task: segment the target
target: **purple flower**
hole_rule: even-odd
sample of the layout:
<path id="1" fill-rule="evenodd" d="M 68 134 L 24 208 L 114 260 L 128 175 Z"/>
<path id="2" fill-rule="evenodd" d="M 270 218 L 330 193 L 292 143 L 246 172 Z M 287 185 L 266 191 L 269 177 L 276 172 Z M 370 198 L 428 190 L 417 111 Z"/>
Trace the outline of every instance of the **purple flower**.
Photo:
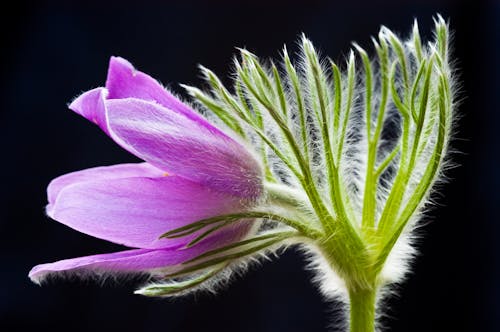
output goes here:
<path id="1" fill-rule="evenodd" d="M 38 282 L 51 273 L 116 272 L 143 272 L 152 273 L 180 264 L 205 252 L 239 240 L 250 232 L 251 225 L 241 222 L 215 232 L 194 246 L 186 247 L 200 232 L 176 239 L 159 239 L 165 232 L 209 217 L 244 211 L 257 204 L 262 195 L 262 183 L 261 166 L 250 150 L 238 141 L 211 124 L 171 94 L 150 76 L 135 70 L 131 64 L 122 58 L 111 57 L 105 88 L 98 88 L 84 93 L 72 102 L 69 108 L 95 123 L 118 144 L 146 162 L 93 168 L 64 175 L 53 180 L 48 187 L 48 199 L 47 214 L 52 218 L 83 233 L 136 249 L 112 253 L 76 258 L 35 266 L 28 274 L 33 281 Z"/>

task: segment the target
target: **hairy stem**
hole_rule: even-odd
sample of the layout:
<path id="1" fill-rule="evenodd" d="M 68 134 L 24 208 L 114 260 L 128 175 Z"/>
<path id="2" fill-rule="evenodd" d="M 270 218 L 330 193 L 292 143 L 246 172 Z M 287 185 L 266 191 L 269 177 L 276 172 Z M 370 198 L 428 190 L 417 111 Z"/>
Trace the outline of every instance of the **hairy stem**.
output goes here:
<path id="1" fill-rule="evenodd" d="M 349 319 L 350 323 L 349 332 L 371 332 L 375 331 L 375 315 L 376 293 L 376 289 L 349 289 L 350 313 L 350 317 Z"/>

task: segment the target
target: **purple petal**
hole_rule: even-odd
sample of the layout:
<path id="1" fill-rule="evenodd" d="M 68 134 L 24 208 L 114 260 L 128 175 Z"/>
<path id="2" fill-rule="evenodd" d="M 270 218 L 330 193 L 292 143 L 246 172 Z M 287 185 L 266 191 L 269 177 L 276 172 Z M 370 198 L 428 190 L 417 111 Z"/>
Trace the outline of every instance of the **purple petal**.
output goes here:
<path id="1" fill-rule="evenodd" d="M 261 193 L 261 169 L 255 157 L 244 146 L 232 139 L 215 133 L 179 114 L 172 112 L 158 104 L 131 98 L 130 99 L 112 100 L 107 100 L 109 130 L 120 144 L 125 145 L 139 157 L 159 168 L 204 184 L 219 191 L 247 199 L 257 199 Z"/>
<path id="2" fill-rule="evenodd" d="M 247 199 L 254 200 L 261 196 L 261 167 L 249 150 L 213 126 L 165 90 L 159 83 L 149 76 L 134 69 L 132 65 L 122 58 L 111 58 L 107 84 L 109 92 L 104 88 L 94 89 L 78 97 L 70 106 L 72 110 L 95 122 L 123 148 L 163 170 L 189 178 L 221 191 Z M 113 126 L 114 130 L 109 129 Z"/>
<path id="3" fill-rule="evenodd" d="M 56 200 L 58 194 L 63 188 L 73 184 L 91 181 L 102 180 L 109 180 L 121 178 L 138 177 L 160 177 L 167 174 L 164 172 L 147 163 L 137 163 L 135 164 L 124 164 L 91 168 L 66 174 L 52 180 L 47 189 L 48 198 L 49 204 L 53 204 Z"/>
<path id="4" fill-rule="evenodd" d="M 50 274 L 70 271 L 75 272 L 83 272 L 87 269 L 92 270 L 96 272 L 100 270 L 113 272 L 140 271 L 167 265 L 171 258 L 162 251 L 143 249 L 136 249 L 132 250 L 113 253 L 89 256 L 63 260 L 52 263 L 43 264 L 35 266 L 29 273 L 30 279 L 39 284 L 44 278 Z"/>
<path id="5" fill-rule="evenodd" d="M 97 89 L 90 90 L 84 93 L 75 99 L 69 106 L 70 109 L 98 125 L 105 133 L 109 135 L 107 125 L 105 107 L 104 101 L 106 98 L 107 90 L 103 88 L 95 88 Z"/>
<path id="6" fill-rule="evenodd" d="M 85 92 L 74 100 L 69 106 L 70 109 L 83 116 L 96 124 L 109 135 L 106 118 L 106 111 L 104 101 L 107 99 L 114 99 L 135 98 L 148 101 L 153 101 L 162 105 L 172 111 L 183 115 L 207 129 L 225 137 L 225 134 L 205 120 L 204 118 L 171 94 L 154 79 L 148 75 L 136 70 L 127 60 L 117 57 L 112 57 L 109 66 L 106 88 L 98 88 Z"/>
<path id="7" fill-rule="evenodd" d="M 199 243 L 195 246 L 188 248 L 178 247 L 162 249 L 136 249 L 106 254 L 95 255 L 63 260 L 52 263 L 37 265 L 29 272 L 29 276 L 32 281 L 39 283 L 45 278 L 50 275 L 70 275 L 85 276 L 90 273 L 97 274 L 108 273 L 106 274 L 127 273 L 139 273 L 160 274 L 167 269 L 173 272 L 177 265 L 196 257 L 209 250 L 218 248 L 228 244 L 236 239 L 240 239 L 245 235 L 241 233 L 241 228 L 229 228 L 221 231 L 218 236 L 213 237 Z"/>
<path id="8" fill-rule="evenodd" d="M 47 207 L 47 212 L 50 217 L 72 228 L 89 235 L 131 247 L 152 249 L 182 246 L 186 245 L 197 234 L 175 239 L 158 239 L 162 234 L 170 230 L 213 216 L 238 212 L 246 207 L 235 197 L 211 190 L 200 184 L 175 176 L 167 176 L 154 178 L 142 177 L 135 177 L 106 179 L 104 175 L 98 175 L 95 180 L 83 182 L 77 182 L 64 186 L 56 196 L 55 202 Z M 247 233 L 248 225 L 236 226 L 236 232 Z M 221 232 L 212 235 L 219 242 L 227 240 L 220 237 Z M 104 169 L 104 173 L 108 173 L 110 169 Z M 90 172 L 99 173 L 96 169 Z"/>
<path id="9" fill-rule="evenodd" d="M 106 87 L 109 92 L 108 99 L 119 99 L 134 98 L 149 101 L 153 101 L 174 112 L 182 114 L 210 130 L 223 134 L 219 130 L 211 125 L 201 116 L 166 90 L 158 81 L 146 74 L 136 70 L 130 62 L 120 57 L 111 57 L 109 65 Z"/>

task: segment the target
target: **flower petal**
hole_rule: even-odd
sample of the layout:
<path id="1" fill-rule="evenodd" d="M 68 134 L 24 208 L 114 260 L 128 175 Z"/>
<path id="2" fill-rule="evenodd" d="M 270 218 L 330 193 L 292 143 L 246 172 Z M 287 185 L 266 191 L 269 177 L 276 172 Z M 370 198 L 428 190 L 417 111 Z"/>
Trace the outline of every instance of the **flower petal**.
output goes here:
<path id="1" fill-rule="evenodd" d="M 216 128 L 212 126 L 201 116 L 166 90 L 158 81 L 146 74 L 136 70 L 130 62 L 120 57 L 111 57 L 109 65 L 106 87 L 109 92 L 108 99 L 119 99 L 134 98 L 149 101 L 153 101 L 174 112 L 182 114 L 210 130 L 221 132 Z"/>
<path id="2" fill-rule="evenodd" d="M 204 118 L 171 94 L 154 79 L 148 75 L 136 70 L 127 60 L 119 57 L 112 57 L 110 60 L 106 88 L 97 88 L 86 92 L 76 98 L 69 106 L 69 108 L 82 116 L 95 123 L 105 132 L 109 135 L 106 118 L 106 112 L 104 102 L 107 99 L 122 99 L 131 97 L 148 101 L 153 101 L 160 104 L 172 111 L 183 115 L 209 130 L 221 135 L 225 135 L 218 129 L 205 120 Z"/>
<path id="3" fill-rule="evenodd" d="M 100 269 L 111 271 L 139 271 L 151 268 L 155 268 L 163 265 L 163 259 L 167 259 L 167 266 L 168 264 L 169 256 L 159 251 L 144 249 L 134 249 L 115 253 L 95 255 L 63 260 L 52 263 L 43 264 L 35 266 L 29 273 L 29 278 L 36 283 L 40 283 L 47 275 L 60 272 L 71 271 L 75 272 L 84 269 L 93 269 L 96 271 Z"/>
<path id="4" fill-rule="evenodd" d="M 221 191 L 247 199 L 254 200 L 260 197 L 262 189 L 260 165 L 249 150 L 212 125 L 165 90 L 156 80 L 145 74 L 137 71 L 125 59 L 113 57 L 110 62 L 107 85 L 108 89 L 100 88 L 86 92 L 72 102 L 69 108 L 97 124 L 122 147 L 137 156 L 170 173 L 179 175 L 192 179 Z M 115 130 L 111 130 L 109 126 L 114 126 Z"/>
<path id="5" fill-rule="evenodd" d="M 47 212 L 50 217 L 72 228 L 89 235 L 131 247 L 152 249 L 184 246 L 198 234 L 174 239 L 158 239 L 163 233 L 208 217 L 240 211 L 245 208 L 237 198 L 210 190 L 204 186 L 177 176 L 166 176 L 157 178 L 137 177 L 107 179 L 103 176 L 97 176 L 98 180 L 74 183 L 63 187 L 58 194 L 54 203 L 47 206 Z M 249 230 L 249 223 L 232 225 L 238 237 L 224 238 L 224 232 L 216 232 L 210 236 L 215 242 L 222 242 L 237 240 Z"/>
<path id="6" fill-rule="evenodd" d="M 181 115 L 152 102 L 129 98 L 130 99 L 112 100 L 106 101 L 109 129 L 116 141 L 125 146 L 137 156 L 159 168 L 167 171 L 193 180 L 225 193 L 248 199 L 256 199 L 260 197 L 262 183 L 261 168 L 256 159 L 246 147 L 225 135 L 221 135 L 202 126 Z"/>
<path id="7" fill-rule="evenodd" d="M 104 88 L 95 88 L 97 89 L 90 90 L 84 93 L 75 99 L 73 101 L 68 107 L 75 112 L 98 125 L 105 133 L 109 135 L 107 125 L 105 107 L 104 101 L 107 95 L 107 90 Z"/>
<path id="8" fill-rule="evenodd" d="M 50 275 L 75 275 L 84 277 L 90 274 L 131 273 L 149 273 L 154 274 L 156 269 L 165 269 L 179 264 L 197 256 L 202 253 L 199 249 L 191 248 L 186 250 L 172 249 L 161 249 L 157 250 L 145 249 L 136 249 L 106 254 L 102 254 L 62 260 L 56 262 L 38 265 L 32 268 L 29 273 L 29 277 L 33 282 L 40 283 Z"/>
<path id="9" fill-rule="evenodd" d="M 133 177 L 161 177 L 166 173 L 147 163 L 130 164 L 121 164 L 117 165 L 96 167 L 69 173 L 52 180 L 47 189 L 48 198 L 49 204 L 53 204 L 56 200 L 59 193 L 64 187 L 74 184 L 84 182 L 100 180 L 108 180 Z"/>

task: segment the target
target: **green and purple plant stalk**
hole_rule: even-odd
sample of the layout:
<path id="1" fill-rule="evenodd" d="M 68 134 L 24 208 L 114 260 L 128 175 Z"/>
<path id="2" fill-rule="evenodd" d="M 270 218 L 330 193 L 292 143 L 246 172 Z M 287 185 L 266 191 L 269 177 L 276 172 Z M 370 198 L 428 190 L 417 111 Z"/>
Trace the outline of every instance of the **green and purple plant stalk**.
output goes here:
<path id="1" fill-rule="evenodd" d="M 311 266 L 317 273 L 316 280 L 326 297 L 338 299 L 345 303 L 349 313 L 349 330 L 353 332 L 372 332 L 376 329 L 377 306 L 389 287 L 403 280 L 415 251 L 412 242 L 412 233 L 428 203 L 435 183 L 441 180 L 453 124 L 454 86 L 448 51 L 449 33 L 447 25 L 439 15 L 435 21 L 435 39 L 426 45 L 422 44 L 416 21 L 410 38 L 403 41 L 384 26 L 373 40 L 376 55 L 372 58 L 356 43 L 344 66 L 319 57 L 309 39 L 302 37 L 299 61 L 292 62 L 285 47 L 280 65 L 262 63 L 255 55 L 243 49 L 235 63 L 234 87 L 226 88 L 212 71 L 200 67 L 211 90 L 207 92 L 185 85 L 204 117 L 170 93 L 151 77 L 136 70 L 124 59 L 112 57 L 105 87 L 85 92 L 69 106 L 72 110 L 94 122 L 118 144 L 146 162 L 94 168 L 68 174 L 53 180 L 49 186 L 47 213 L 50 217 L 81 232 L 133 248 L 128 251 L 70 259 L 34 267 L 29 278 L 38 283 L 50 275 L 73 275 L 139 273 L 151 276 L 151 283 L 140 288 L 136 293 L 149 296 L 176 296 L 202 289 L 211 290 L 253 260 L 285 246 L 298 245 L 310 254 Z"/>

